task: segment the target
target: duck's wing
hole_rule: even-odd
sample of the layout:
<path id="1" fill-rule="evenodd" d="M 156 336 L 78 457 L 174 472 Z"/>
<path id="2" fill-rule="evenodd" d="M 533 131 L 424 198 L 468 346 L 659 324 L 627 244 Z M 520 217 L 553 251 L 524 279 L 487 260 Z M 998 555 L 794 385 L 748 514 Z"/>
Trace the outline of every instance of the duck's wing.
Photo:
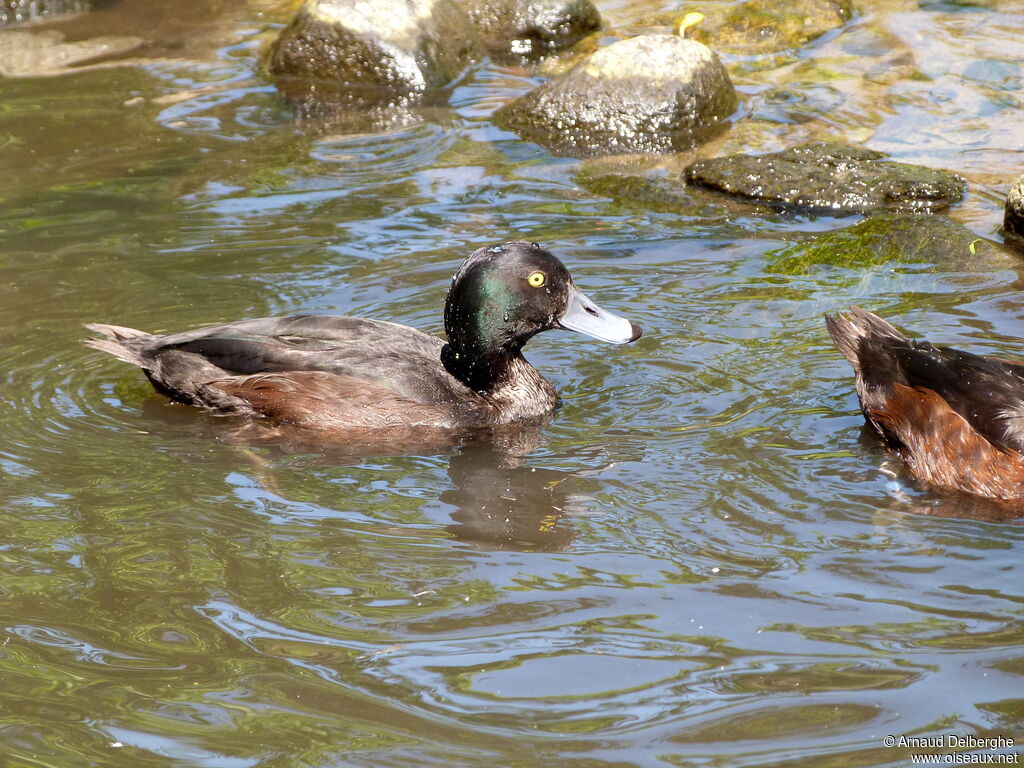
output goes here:
<path id="1" fill-rule="evenodd" d="M 412 328 L 391 323 L 352 317 L 304 315 L 248 320 L 158 337 L 114 326 L 92 325 L 88 328 L 109 338 L 88 343 L 143 368 L 157 387 L 173 397 L 187 402 L 219 407 L 203 400 L 201 384 L 245 375 L 317 372 L 358 380 L 409 401 L 434 405 L 465 399 L 472 392 L 446 372 L 439 358 L 444 341 Z M 304 378 L 305 382 L 325 380 Z"/>
<path id="2" fill-rule="evenodd" d="M 909 339 L 876 314 L 854 307 L 850 312 L 825 317 L 827 330 L 857 374 L 857 391 L 865 416 L 888 437 L 898 441 L 907 439 L 883 427 L 902 410 L 908 417 L 895 420 L 922 432 L 932 430 L 934 440 L 949 442 L 948 438 L 936 432 L 936 425 L 948 415 L 963 419 L 973 432 L 1000 451 L 1024 452 L 1024 367 L 1007 361 Z"/>
<path id="3" fill-rule="evenodd" d="M 198 396 L 204 404 L 226 413 L 263 416 L 319 431 L 343 433 L 350 439 L 357 439 L 359 435 L 372 435 L 376 440 L 434 437 L 457 426 L 451 411 L 403 398 L 390 389 L 348 376 L 318 371 L 286 371 L 226 377 L 207 381 L 198 385 Z"/>
<path id="4" fill-rule="evenodd" d="M 165 346 L 176 346 L 206 339 L 237 339 L 264 340 L 270 338 L 304 342 L 313 347 L 320 345 L 325 347 L 349 344 L 355 342 L 406 341 L 411 343 L 432 345 L 442 343 L 440 339 L 411 327 L 389 322 L 355 317 L 331 315 L 294 315 L 290 316 L 252 319 L 205 327 L 158 337 Z"/>

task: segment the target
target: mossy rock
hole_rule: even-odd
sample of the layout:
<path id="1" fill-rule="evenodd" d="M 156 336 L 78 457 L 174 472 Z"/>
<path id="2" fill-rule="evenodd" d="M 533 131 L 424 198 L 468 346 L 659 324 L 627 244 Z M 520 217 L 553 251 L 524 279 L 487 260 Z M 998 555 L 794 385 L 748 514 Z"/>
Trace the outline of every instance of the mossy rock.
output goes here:
<path id="1" fill-rule="evenodd" d="M 628 204 L 637 204 L 644 208 L 662 211 L 676 211 L 692 204 L 692 198 L 686 186 L 677 179 L 664 173 L 647 172 L 643 173 L 613 170 L 586 165 L 576 176 L 576 183 L 593 194 L 607 197 Z"/>
<path id="2" fill-rule="evenodd" d="M 1024 175 L 1022 175 L 1011 188 L 1008 194 L 1006 202 L 1003 227 L 1006 233 L 1019 241 L 1024 239 Z"/>
<path id="3" fill-rule="evenodd" d="M 966 186 L 963 179 L 947 171 L 888 161 L 885 154 L 863 148 L 827 143 L 814 143 L 794 147 L 780 152 L 754 156 L 741 154 L 701 161 L 690 166 L 684 174 L 687 182 L 719 191 L 749 201 L 808 212 L 849 213 L 865 213 L 881 209 L 924 211 L 941 210 L 962 199 Z"/>
<path id="4" fill-rule="evenodd" d="M 600 16 L 590 0 L 342 0 L 307 0 L 270 47 L 265 66 L 283 96 L 293 105 L 300 119 L 353 128 L 402 125 L 416 119 L 410 107 L 445 104 L 450 89 L 466 72 L 468 67 L 490 54 L 503 58 L 533 59 L 570 46 L 600 26 Z"/>
<path id="5" fill-rule="evenodd" d="M 805 274 L 820 266 L 859 268 L 888 264 L 938 264 L 950 267 L 961 265 L 968 269 L 1006 257 L 1006 252 L 995 243 L 979 237 L 963 225 L 948 217 L 921 214 L 879 213 L 868 217 L 853 226 L 817 235 L 809 239 L 767 252 L 766 270 L 777 274 L 798 275 Z"/>
<path id="6" fill-rule="evenodd" d="M 406 105 L 423 101 L 428 92 L 451 84 L 470 62 L 483 55 L 482 42 L 467 29 L 464 14 L 453 0 L 376 0 L 370 3 L 353 0 L 308 0 L 273 44 L 266 66 L 285 97 L 304 112 L 315 112 L 319 103 L 367 110 L 392 103 Z"/>
<path id="7" fill-rule="evenodd" d="M 461 0 L 468 19 L 481 35 L 484 43 L 494 57 L 504 60 L 534 60 L 571 47 L 601 27 L 601 16 L 591 0 Z"/>

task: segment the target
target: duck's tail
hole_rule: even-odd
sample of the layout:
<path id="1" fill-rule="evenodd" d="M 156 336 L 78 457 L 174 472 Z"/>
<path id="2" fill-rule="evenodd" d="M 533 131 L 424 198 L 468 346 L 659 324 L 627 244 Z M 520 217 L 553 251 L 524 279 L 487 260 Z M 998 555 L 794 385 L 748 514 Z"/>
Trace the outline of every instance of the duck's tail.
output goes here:
<path id="1" fill-rule="evenodd" d="M 84 326 L 91 332 L 107 337 L 103 339 L 93 338 L 84 340 L 84 344 L 90 347 L 110 354 L 126 362 L 143 368 L 148 367 L 141 353 L 141 346 L 136 342 L 152 338 L 151 334 L 131 328 L 98 323 L 91 323 Z"/>
<path id="2" fill-rule="evenodd" d="M 859 374 L 862 366 L 862 358 L 865 351 L 862 342 L 866 340 L 874 342 L 887 340 L 905 343 L 909 341 L 907 337 L 884 319 L 859 307 L 851 307 L 848 313 L 837 313 L 833 315 L 825 315 L 826 327 L 837 348 Z"/>

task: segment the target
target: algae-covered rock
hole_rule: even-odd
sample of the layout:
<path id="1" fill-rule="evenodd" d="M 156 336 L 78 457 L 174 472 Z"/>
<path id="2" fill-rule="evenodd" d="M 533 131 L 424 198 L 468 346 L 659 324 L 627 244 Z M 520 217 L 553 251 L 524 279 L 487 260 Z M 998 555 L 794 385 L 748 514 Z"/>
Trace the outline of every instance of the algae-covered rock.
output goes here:
<path id="1" fill-rule="evenodd" d="M 89 0 L 0 0 L 0 26 L 33 20 L 48 16 L 78 12 L 88 10 L 92 4 Z"/>
<path id="2" fill-rule="evenodd" d="M 601 26 L 601 16 L 591 0 L 462 0 L 469 21 L 480 33 L 489 51 L 499 58 L 534 59 L 569 47 Z"/>
<path id="3" fill-rule="evenodd" d="M 687 181 L 748 200 L 788 208 L 837 213 L 862 213 L 883 208 L 928 211 L 942 209 L 960 200 L 965 190 L 964 180 L 949 172 L 915 165 L 886 161 L 885 154 L 863 148 L 824 143 L 812 143 L 769 154 L 754 156 L 741 154 L 701 161 L 689 167 L 684 174 Z"/>
<path id="4" fill-rule="evenodd" d="M 688 188 L 678 179 L 678 175 L 672 176 L 663 171 L 638 172 L 632 169 L 606 168 L 594 165 L 583 166 L 575 178 L 577 184 L 590 192 L 628 204 L 635 205 L 648 209 L 663 211 L 677 211 L 692 205 L 693 200 Z"/>
<path id="5" fill-rule="evenodd" d="M 1005 206 L 1004 222 L 1003 226 L 1006 233 L 1018 239 L 1024 238 L 1024 176 L 1020 176 L 1015 183 L 1008 194 Z"/>
<path id="6" fill-rule="evenodd" d="M 371 108 L 386 104 L 407 104 L 421 102 L 429 91 L 451 84 L 471 61 L 482 55 L 482 43 L 467 23 L 464 12 L 454 0 L 308 0 L 272 46 L 267 66 L 282 93 L 305 114 L 316 114 L 324 104 L 333 108 Z"/>
<path id="7" fill-rule="evenodd" d="M 850 0 L 748 0 L 734 5 L 704 2 L 687 3 L 678 9 L 659 13 L 641 20 L 640 25 L 646 27 L 671 27 L 687 12 L 698 11 L 705 17 L 701 22 L 687 29 L 686 36 L 704 43 L 717 50 L 749 55 L 777 52 L 799 47 L 848 21 L 853 16 Z"/>
<path id="8" fill-rule="evenodd" d="M 769 271 L 781 274 L 805 274 L 816 266 L 865 267 L 881 264 L 900 264 L 923 263 L 974 269 L 980 263 L 990 263 L 1007 258 L 1006 252 L 993 242 L 978 236 L 962 224 L 948 217 L 913 213 L 882 212 L 872 215 L 850 227 L 824 233 L 767 253 Z"/>
<path id="9" fill-rule="evenodd" d="M 623 40 L 599 50 L 570 72 L 545 84 L 499 110 L 497 121 L 518 133 L 522 138 L 542 145 L 555 154 L 582 157 L 643 152 L 666 152 L 688 149 L 721 129 L 737 103 L 737 96 L 727 72 L 718 57 L 704 45 L 672 35 L 649 35 Z"/>

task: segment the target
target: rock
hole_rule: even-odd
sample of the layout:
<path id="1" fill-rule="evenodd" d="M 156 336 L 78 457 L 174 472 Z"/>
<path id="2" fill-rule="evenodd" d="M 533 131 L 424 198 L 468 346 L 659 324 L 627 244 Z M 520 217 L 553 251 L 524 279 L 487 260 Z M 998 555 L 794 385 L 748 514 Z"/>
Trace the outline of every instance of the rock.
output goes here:
<path id="1" fill-rule="evenodd" d="M 47 16 L 85 11 L 91 7 L 91 2 L 87 0 L 0 0 L 0 26 L 32 20 Z"/>
<path id="2" fill-rule="evenodd" d="M 993 269 L 1008 268 L 1019 262 L 992 241 L 979 237 L 962 224 L 946 216 L 910 213 L 881 212 L 870 216 L 850 227 L 824 233 L 767 253 L 767 270 L 779 274 L 805 274 L 820 265 L 853 268 L 861 268 L 881 264 L 904 264 L 919 263 L 940 265 L 948 269 L 977 270 L 980 265 Z"/>
<path id="3" fill-rule="evenodd" d="M 534 72 L 545 79 L 552 79 L 565 74 L 594 53 L 601 47 L 602 35 L 600 30 L 585 37 L 569 48 L 546 57 L 538 62 Z"/>
<path id="4" fill-rule="evenodd" d="M 705 45 L 673 35 L 647 35 L 619 41 L 601 49 L 569 72 L 541 86 L 499 110 L 496 119 L 525 139 L 542 145 L 555 154 L 583 157 L 611 154 L 678 151 L 692 147 L 723 128 L 725 120 L 737 106 L 737 96 L 727 72 L 718 57 Z"/>
<path id="5" fill-rule="evenodd" d="M 1003 227 L 1006 233 L 1014 237 L 1020 242 L 1024 237 L 1024 176 L 1020 176 L 1007 195 Z"/>
<path id="6" fill-rule="evenodd" d="M 965 192 L 965 182 L 960 177 L 945 171 L 883 160 L 887 155 L 869 149 L 826 143 L 813 143 L 759 156 L 735 155 L 696 162 L 685 171 L 685 178 L 690 183 L 700 185 L 751 201 L 769 204 L 779 207 L 838 213 L 862 213 L 883 208 L 926 211 L 942 209 L 960 200 Z"/>
<path id="7" fill-rule="evenodd" d="M 846 23 L 853 15 L 850 0 L 750 0 L 742 5 L 730 7 L 727 12 L 709 16 L 704 23 L 698 24 L 690 33 L 689 37 L 727 51 L 744 54 L 768 53 L 799 47 L 829 31 Z"/>
<path id="8" fill-rule="evenodd" d="M 483 55 L 482 44 L 477 35 L 467 26 L 465 14 L 453 0 L 307 0 L 272 46 L 267 67 L 283 94 L 298 107 L 300 114 L 313 115 L 322 109 L 374 108 L 386 104 L 420 103 L 430 91 L 453 83 L 471 61 Z"/>
<path id="9" fill-rule="evenodd" d="M 704 43 L 718 50 L 747 55 L 770 53 L 799 47 L 848 21 L 853 16 L 850 0 L 748 0 L 737 5 L 725 5 L 702 2 L 688 3 L 684 9 L 660 13 L 642 20 L 638 27 L 672 27 L 686 11 L 699 11 L 705 16 L 704 20 L 686 30 L 686 36 Z"/>
<path id="10" fill-rule="evenodd" d="M 351 119 L 351 111 L 380 112 L 373 122 L 394 122 L 394 114 L 388 109 L 444 102 L 443 89 L 454 84 L 470 65 L 490 53 L 503 58 L 531 59 L 568 46 L 600 26 L 600 16 L 590 0 L 307 0 L 271 47 L 266 66 L 284 96 L 297 107 L 300 117 L 318 118 L 338 113 Z"/>
<path id="11" fill-rule="evenodd" d="M 534 59 L 569 47 L 601 27 L 601 18 L 597 9 L 590 0 L 462 0 L 470 21 L 480 33 L 489 51 L 500 59 Z"/>
<path id="12" fill-rule="evenodd" d="M 140 60 L 120 58 L 110 61 L 102 61 L 107 58 L 121 56 L 144 45 L 145 40 L 139 37 L 121 36 L 100 37 L 67 43 L 61 33 L 51 30 L 32 32 L 21 30 L 0 30 L 0 76 L 9 78 L 46 76 L 75 73 L 89 70 L 138 64 Z"/>
<path id="13" fill-rule="evenodd" d="M 620 170 L 591 165 L 580 168 L 575 178 L 577 184 L 592 193 L 610 198 L 618 202 L 651 210 L 676 212 L 691 206 L 693 199 L 689 189 L 679 180 L 678 175 L 671 176 L 664 172 L 633 172 L 629 169 Z"/>

